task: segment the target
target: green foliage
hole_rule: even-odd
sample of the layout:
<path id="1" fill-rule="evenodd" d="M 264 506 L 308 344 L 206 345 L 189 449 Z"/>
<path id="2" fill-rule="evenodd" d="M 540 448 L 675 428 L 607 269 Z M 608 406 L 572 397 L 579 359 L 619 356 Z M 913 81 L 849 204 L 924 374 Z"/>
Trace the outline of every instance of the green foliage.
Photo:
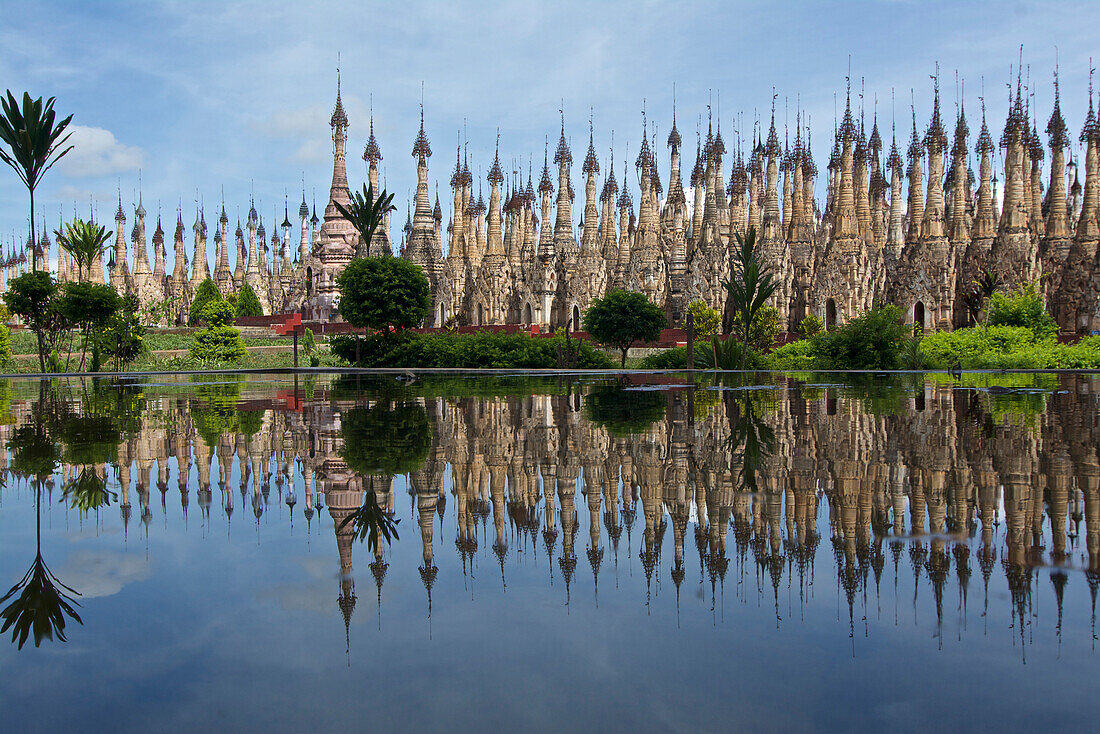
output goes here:
<path id="1" fill-rule="evenodd" d="M 108 490 L 105 481 L 96 471 L 94 467 L 84 465 L 76 477 L 68 482 L 63 488 L 62 501 L 67 500 L 70 507 L 83 515 L 107 506 L 117 495 Z"/>
<path id="2" fill-rule="evenodd" d="M 0 324 L 0 365 L 10 363 L 12 359 L 12 338 L 10 329 L 6 325 Z"/>
<path id="3" fill-rule="evenodd" d="M 802 339 L 778 348 L 774 350 L 764 358 L 764 367 L 769 370 L 780 371 L 800 371 L 812 369 L 816 366 L 816 359 L 813 339 Z"/>
<path id="4" fill-rule="evenodd" d="M 824 331 L 824 323 L 819 317 L 813 314 L 809 314 L 800 321 L 798 327 L 798 332 L 803 339 L 809 339 L 814 337 Z"/>
<path id="5" fill-rule="evenodd" d="M 710 307 L 700 298 L 691 302 L 688 307 L 688 311 L 691 315 L 695 336 L 704 338 L 716 333 L 720 325 L 720 316 L 718 312 Z"/>
<path id="6" fill-rule="evenodd" d="M 639 368 L 649 370 L 680 370 L 686 368 L 686 346 L 679 346 L 669 349 L 662 350 L 646 356 L 639 362 Z"/>
<path id="7" fill-rule="evenodd" d="M 907 327 L 901 323 L 901 313 L 894 304 L 874 308 L 852 319 L 835 330 L 821 334 L 814 339 L 814 353 L 821 369 L 891 370 L 900 368 L 900 355 L 902 347 L 909 336 Z"/>
<path id="8" fill-rule="evenodd" d="M 924 370 L 928 368 L 929 362 L 921 347 L 923 337 L 917 337 L 915 336 L 903 342 L 902 346 L 899 352 L 899 365 L 901 369 L 910 370 Z"/>
<path id="9" fill-rule="evenodd" d="M 721 370 L 758 369 L 761 365 L 761 360 L 758 354 L 749 347 L 748 354 L 744 354 L 742 343 L 732 336 L 723 340 L 714 334 L 709 342 L 695 344 L 694 366 L 701 369 Z"/>
<path id="10" fill-rule="evenodd" d="M 617 289 L 609 292 L 603 297 L 596 300 L 585 312 L 583 318 L 583 329 L 599 342 L 618 348 L 621 353 L 621 366 L 625 367 L 626 354 L 632 342 L 655 342 L 660 336 L 661 330 L 667 326 L 667 321 L 661 309 L 649 301 L 643 293 Z"/>
<path id="11" fill-rule="evenodd" d="M 92 265 L 96 260 L 107 248 L 111 235 L 105 226 L 97 226 L 90 220 L 86 222 L 78 218 L 65 226 L 65 231 L 55 230 L 55 236 L 59 247 L 70 255 L 76 263 L 79 275 L 82 279 L 86 272 L 90 275 Z"/>
<path id="12" fill-rule="evenodd" d="M 209 301 L 199 317 L 208 326 L 198 333 L 189 351 L 192 357 L 203 362 L 238 362 L 246 356 L 247 350 L 242 340 L 238 329 L 230 325 L 233 318 L 233 309 L 227 301 Z"/>
<path id="13" fill-rule="evenodd" d="M 1100 337 L 1087 337 L 1074 344 L 1060 344 L 1051 336 L 1040 336 L 1031 328 L 1023 326 L 991 326 L 960 329 L 950 332 L 939 332 L 925 337 L 921 343 L 921 349 L 930 367 L 940 369 L 1100 369 Z"/>
<path id="14" fill-rule="evenodd" d="M 40 368 L 46 371 L 46 358 L 50 351 L 55 350 L 62 334 L 69 326 L 56 307 L 58 291 L 57 285 L 48 272 L 31 271 L 12 279 L 4 296 L 5 303 L 12 313 L 21 318 L 25 325 L 36 335 Z"/>
<path id="15" fill-rule="evenodd" d="M 252 317 L 263 316 L 263 310 L 258 298 L 253 288 L 248 283 L 244 283 L 238 295 L 235 310 L 235 317 Z"/>
<path id="16" fill-rule="evenodd" d="M 654 423 L 664 417 L 666 404 L 664 392 L 651 390 L 629 390 L 617 385 L 600 385 L 593 387 L 584 400 L 585 417 L 592 422 L 604 427 L 611 436 L 622 437 L 645 432 Z"/>
<path id="17" fill-rule="evenodd" d="M 550 338 L 534 337 L 521 333 L 513 334 L 480 331 L 472 334 L 420 334 L 405 332 L 388 335 L 373 332 L 360 339 L 360 367 L 446 368 L 507 368 L 556 369 L 559 350 L 564 344 L 564 334 Z M 584 340 L 573 340 L 578 346 L 578 369 L 607 369 L 613 366 L 608 356 Z M 355 338 L 342 335 L 331 338 L 332 354 L 350 363 L 355 364 L 356 353 Z"/>
<path id="18" fill-rule="evenodd" d="M 773 306 L 765 306 L 756 312 L 754 319 L 748 332 L 748 342 L 752 350 L 762 353 L 772 350 L 781 330 L 780 312 Z M 741 322 L 742 312 L 736 311 L 732 319 L 733 333 L 743 335 L 745 331 Z"/>
<path id="19" fill-rule="evenodd" d="M 85 281 L 64 283 L 56 307 L 67 322 L 80 328 L 82 340 L 82 351 L 80 369 L 83 369 L 84 361 L 93 331 L 104 329 L 119 312 L 123 300 L 112 286 Z"/>
<path id="20" fill-rule="evenodd" d="M 1030 329 L 1039 337 L 1053 336 L 1057 334 L 1058 327 L 1052 316 L 1046 310 L 1041 296 L 1037 291 L 1036 285 L 1032 283 L 1011 294 L 1006 294 L 999 291 L 992 294 L 988 302 L 987 326 L 1025 327 Z"/>
<path id="21" fill-rule="evenodd" d="M 359 233 L 364 246 L 369 246 L 375 232 L 382 223 L 386 213 L 396 209 L 391 203 L 395 195 L 386 193 L 384 188 L 375 196 L 372 184 L 368 181 L 364 186 L 362 192 L 354 191 L 349 191 L 350 207 L 345 207 L 340 203 L 334 201 L 335 206 L 342 216 L 352 224 Z"/>
<path id="22" fill-rule="evenodd" d="M 33 101 L 28 93 L 24 92 L 21 107 L 9 89 L 0 104 L 2 111 L 0 118 L 0 141 L 9 148 L 0 147 L 0 160 L 13 169 L 28 191 L 30 199 L 30 233 L 35 233 L 34 192 L 46 172 L 74 147 L 66 145 L 72 131 L 66 132 L 73 115 L 58 122 L 53 107 L 56 98 L 50 97 L 44 104 L 41 97 Z M 38 247 L 33 247 L 32 252 L 32 269 L 38 271 Z"/>
<path id="23" fill-rule="evenodd" d="M 40 552 L 25 576 L 0 599 L 0 605 L 11 599 L 11 603 L 0 612 L 3 623 L 0 627 L 0 634 L 12 628 L 12 641 L 21 649 L 29 636 L 33 636 L 35 647 L 39 646 L 42 640 L 52 640 L 56 634 L 58 641 L 65 642 L 66 615 L 82 625 L 82 620 L 73 607 L 79 605 L 72 596 L 79 594 L 59 581 L 47 567 Z"/>
<path id="24" fill-rule="evenodd" d="M 727 291 L 727 316 L 731 320 L 730 327 L 739 318 L 740 328 L 737 333 L 744 348 L 741 352 L 742 358 L 740 368 L 744 369 L 747 365 L 748 355 L 751 350 L 751 327 L 756 321 L 758 313 L 763 309 L 778 285 L 770 269 L 757 258 L 755 249 L 756 241 L 756 232 L 755 227 L 750 226 L 745 236 L 734 233 L 738 245 L 732 252 L 733 277 L 727 281 L 722 281 L 722 285 Z M 734 331 L 731 327 L 725 331 Z"/>
<path id="25" fill-rule="evenodd" d="M 196 291 L 189 308 L 189 313 L 188 324 L 192 326 L 196 325 L 201 319 L 201 315 L 207 304 L 214 301 L 222 301 L 222 296 L 215 283 L 209 278 L 205 278 Z"/>
<path id="26" fill-rule="evenodd" d="M 144 337 L 145 328 L 139 316 L 139 302 L 135 295 L 129 294 L 121 299 L 121 307 L 109 320 L 103 328 L 92 332 L 93 360 L 98 351 L 100 359 L 105 358 L 115 361 L 116 370 L 134 361 L 145 349 Z"/>
<path id="27" fill-rule="evenodd" d="M 355 327 L 386 331 L 391 327 L 398 330 L 419 327 L 431 311 L 430 285 L 421 267 L 403 258 L 386 257 L 354 258 L 338 276 L 337 281 L 341 294 L 339 309 L 344 319 Z"/>
<path id="28" fill-rule="evenodd" d="M 302 351 L 308 356 L 312 354 L 315 348 L 315 339 L 314 334 L 311 329 L 306 328 L 302 334 L 301 345 Z"/>

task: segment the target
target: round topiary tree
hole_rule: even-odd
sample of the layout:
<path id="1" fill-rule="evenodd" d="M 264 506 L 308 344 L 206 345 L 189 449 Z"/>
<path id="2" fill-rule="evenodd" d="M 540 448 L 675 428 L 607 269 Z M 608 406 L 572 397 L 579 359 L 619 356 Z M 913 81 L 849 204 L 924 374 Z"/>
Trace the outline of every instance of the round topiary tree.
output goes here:
<path id="1" fill-rule="evenodd" d="M 661 309 L 648 300 L 643 293 L 624 290 L 612 290 L 602 298 L 596 300 L 585 313 L 583 319 L 584 329 L 598 341 L 618 348 L 621 353 L 621 366 L 625 368 L 625 361 L 629 347 L 634 341 L 655 342 L 668 323 Z"/>
<path id="2" fill-rule="evenodd" d="M 244 283 L 238 295 L 235 310 L 236 317 L 254 317 L 263 316 L 263 310 L 258 298 L 253 288 L 248 283 Z"/>
<path id="3" fill-rule="evenodd" d="M 190 349 L 190 353 L 193 358 L 206 362 L 236 362 L 243 358 L 247 352 L 238 329 L 230 325 L 233 318 L 233 308 L 225 301 L 219 299 L 208 303 L 200 315 L 200 319 L 208 326 L 198 333 Z"/>
<path id="4" fill-rule="evenodd" d="M 356 327 L 380 330 L 385 336 L 391 328 L 398 330 L 419 327 L 431 311 L 430 284 L 421 267 L 402 258 L 388 257 L 354 258 L 338 277 L 337 282 L 341 292 L 339 310 L 345 321 Z"/>
<path id="5" fill-rule="evenodd" d="M 200 285 L 196 291 L 189 308 L 188 324 L 192 326 L 196 325 L 201 320 L 201 315 L 207 305 L 212 302 L 223 300 L 220 292 L 214 282 L 208 276 Z"/>

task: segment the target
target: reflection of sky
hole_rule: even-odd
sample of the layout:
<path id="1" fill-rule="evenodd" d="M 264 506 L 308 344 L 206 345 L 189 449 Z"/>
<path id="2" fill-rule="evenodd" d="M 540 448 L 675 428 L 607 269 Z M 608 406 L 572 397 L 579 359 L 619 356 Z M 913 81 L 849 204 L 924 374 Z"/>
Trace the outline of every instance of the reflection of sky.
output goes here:
<path id="1" fill-rule="evenodd" d="M 327 507 L 307 528 L 301 484 L 292 529 L 275 487 L 258 526 L 232 480 L 236 511 L 228 528 L 215 486 L 209 525 L 202 523 L 192 486 L 190 514 L 185 524 L 172 476 L 164 513 L 155 487 L 147 536 L 137 500 L 126 537 L 115 505 L 83 524 L 55 501 L 43 514 L 43 556 L 62 581 L 80 590 L 84 625 L 69 626 L 69 643 L 17 650 L 5 640 L 0 645 L 0 703 L 6 731 L 298 731 L 309 729 L 435 731 L 657 731 L 881 729 L 919 731 L 977 727 L 1021 732 L 1051 724 L 1084 728 L 1100 711 L 1084 687 L 1098 665 L 1089 634 L 1090 598 L 1083 573 L 1071 570 L 1065 596 L 1062 646 L 1056 643 L 1054 599 L 1048 569 L 1036 570 L 1024 666 L 1018 629 L 1011 628 L 1009 600 L 999 561 L 990 581 L 989 614 L 982 618 L 982 578 L 975 560 L 964 617 L 953 572 L 945 589 L 942 649 L 938 649 L 933 594 L 923 571 L 916 601 L 908 553 L 901 554 L 897 578 L 889 554 L 878 591 L 871 575 L 866 598 L 857 594 L 852 638 L 844 592 L 838 589 L 825 507 L 818 523 L 823 537 L 803 607 L 785 572 L 778 594 L 779 622 L 767 573 L 758 577 L 754 560 L 737 558 L 730 530 L 730 568 L 713 601 L 688 528 L 685 578 L 678 600 L 669 575 L 673 546 L 670 522 L 648 604 L 639 552 L 644 521 L 640 506 L 630 539 L 623 533 L 616 556 L 604 531 L 598 602 L 585 553 L 589 518 L 583 495 L 577 491 L 577 569 L 568 603 L 559 564 L 561 524 L 555 558 L 548 564 L 543 543 L 510 536 L 504 588 L 492 549 L 492 520 L 479 534 L 474 569 L 465 576 L 454 544 L 455 509 L 448 476 L 446 515 L 435 527 L 435 561 L 439 568 L 428 621 L 426 593 L 420 581 L 421 544 L 405 481 L 396 479 L 395 500 L 401 539 L 392 546 L 379 609 L 365 545 L 353 549 L 357 601 L 346 655 L 343 622 L 337 607 L 339 562 Z M 0 503 L 0 585 L 15 583 L 33 558 L 34 520 L 31 492 L 9 481 Z"/>

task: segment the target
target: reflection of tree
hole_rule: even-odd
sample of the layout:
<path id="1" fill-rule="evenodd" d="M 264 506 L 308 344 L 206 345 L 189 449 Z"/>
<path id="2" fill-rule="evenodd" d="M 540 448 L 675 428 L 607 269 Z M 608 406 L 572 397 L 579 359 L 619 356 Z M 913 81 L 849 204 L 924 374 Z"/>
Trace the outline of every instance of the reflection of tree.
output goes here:
<path id="1" fill-rule="evenodd" d="M 616 385 L 601 385 L 593 388 L 585 398 L 585 410 L 588 420 L 604 427 L 611 436 L 622 437 L 645 432 L 654 423 L 662 419 L 665 413 L 665 397 L 663 391 L 647 390 L 628 390 Z"/>
<path id="2" fill-rule="evenodd" d="M 379 474 L 386 475 L 405 474 L 419 469 L 428 456 L 431 442 L 431 424 L 423 406 L 413 403 L 400 403 L 395 406 L 380 402 L 369 408 L 356 407 L 341 415 L 341 428 L 344 441 L 341 456 L 352 471 L 358 474 Z"/>
<path id="3" fill-rule="evenodd" d="M 733 460 L 740 458 L 741 468 L 739 475 L 739 486 L 743 489 L 757 491 L 757 473 L 763 462 L 774 451 L 775 439 L 775 432 L 758 413 L 759 408 L 749 391 L 745 391 L 743 396 L 730 402 L 730 415 L 731 433 L 727 441 Z"/>
<path id="4" fill-rule="evenodd" d="M 208 446 L 216 446 L 219 435 L 241 433 L 248 437 L 256 433 L 262 425 L 263 415 L 261 411 L 240 411 L 241 390 L 246 378 L 242 375 L 219 376 L 219 382 L 204 382 L 195 386 L 195 399 L 192 404 L 192 414 L 196 430 Z M 208 380 L 206 376 L 195 377 Z"/>
<path id="5" fill-rule="evenodd" d="M 32 406 L 29 421 L 14 430 L 7 447 L 11 452 L 11 472 L 31 478 L 35 491 L 36 529 L 36 553 L 34 561 L 25 576 L 0 599 L 0 604 L 11 601 L 0 613 L 0 633 L 12 629 L 12 639 L 21 648 L 32 635 L 37 648 L 43 639 L 65 641 L 66 616 L 83 624 L 75 609 L 78 592 L 62 583 L 46 566 L 41 551 L 41 504 L 42 486 L 62 462 L 81 466 L 80 471 L 63 489 L 63 499 L 81 513 L 91 512 L 109 504 L 114 495 L 107 490 L 105 479 L 93 465 L 116 460 L 118 447 L 125 432 L 136 431 L 146 404 L 139 387 L 93 379 L 89 390 L 87 381 L 80 382 L 82 393 L 78 414 L 71 411 L 70 387 L 54 387 L 42 382 L 38 399 Z"/>
<path id="6" fill-rule="evenodd" d="M 23 578 L 0 599 L 0 604 L 12 600 L 0 613 L 2 623 L 0 634 L 12 628 L 12 639 L 20 649 L 32 634 L 36 647 L 45 639 L 65 641 L 66 615 L 82 624 L 82 620 L 73 607 L 78 606 L 73 597 L 80 594 L 59 581 L 46 566 L 41 551 L 41 496 L 43 481 L 54 472 L 60 460 L 60 450 L 49 434 L 49 426 L 57 416 L 47 409 L 57 407 L 57 403 L 50 399 L 44 384 L 42 393 L 29 422 L 15 430 L 7 446 L 12 455 L 11 468 L 13 472 L 31 476 L 35 491 L 36 527 L 36 556 L 30 568 Z"/>
<path id="7" fill-rule="evenodd" d="M 380 538 L 388 544 L 398 537 L 396 526 L 398 521 L 378 504 L 373 478 L 380 476 L 388 478 L 396 474 L 406 474 L 418 470 L 427 458 L 431 444 L 431 425 L 426 411 L 420 404 L 403 402 L 393 406 L 387 401 L 380 401 L 371 407 L 355 407 L 340 416 L 343 445 L 340 454 L 349 468 L 355 473 L 368 477 L 368 490 L 364 492 L 363 504 L 343 521 L 337 531 L 351 525 L 360 541 L 366 541 L 369 549 L 378 550 Z"/>

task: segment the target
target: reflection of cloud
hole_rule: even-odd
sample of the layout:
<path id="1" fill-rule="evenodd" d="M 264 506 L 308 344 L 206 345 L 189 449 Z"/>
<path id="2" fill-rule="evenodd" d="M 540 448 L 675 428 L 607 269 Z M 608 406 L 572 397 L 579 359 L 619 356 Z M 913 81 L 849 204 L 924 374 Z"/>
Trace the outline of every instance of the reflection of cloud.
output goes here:
<path id="1" fill-rule="evenodd" d="M 78 591 L 83 598 L 90 598 L 110 596 L 118 593 L 126 584 L 147 579 L 150 574 L 150 566 L 146 560 L 138 556 L 107 550 L 77 550 L 70 553 L 63 567 L 57 572 L 57 576 L 67 585 Z"/>
<path id="2" fill-rule="evenodd" d="M 143 155 L 141 148 L 120 143 L 111 132 L 103 128 L 71 125 L 72 134 L 69 142 L 74 148 L 60 160 L 59 166 L 67 176 L 74 177 L 98 176 L 136 170 L 142 165 Z"/>
<path id="3" fill-rule="evenodd" d="M 257 590 L 257 598 L 261 601 L 275 600 L 284 611 L 304 611 L 328 615 L 336 608 L 334 600 L 339 589 L 332 582 L 333 575 L 332 560 L 328 558 L 309 557 L 297 559 L 298 565 L 302 566 L 309 578 L 308 582 L 297 584 L 283 584 L 270 587 L 263 587 Z M 326 582 L 331 587 L 325 587 Z"/>

